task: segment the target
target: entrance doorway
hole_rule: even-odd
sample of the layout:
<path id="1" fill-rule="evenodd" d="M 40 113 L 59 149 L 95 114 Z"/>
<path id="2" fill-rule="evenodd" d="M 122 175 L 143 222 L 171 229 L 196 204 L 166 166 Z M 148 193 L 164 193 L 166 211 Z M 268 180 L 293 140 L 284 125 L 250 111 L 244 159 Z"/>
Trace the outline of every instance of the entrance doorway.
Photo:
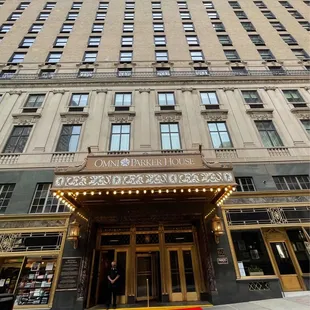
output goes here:
<path id="1" fill-rule="evenodd" d="M 193 247 L 178 247 L 174 248 L 168 248 L 168 256 L 169 264 L 168 262 L 169 276 L 169 293 L 171 301 L 195 301 L 199 299 L 198 292 L 199 292 L 198 283 L 198 273 L 197 258 L 193 250 Z"/>

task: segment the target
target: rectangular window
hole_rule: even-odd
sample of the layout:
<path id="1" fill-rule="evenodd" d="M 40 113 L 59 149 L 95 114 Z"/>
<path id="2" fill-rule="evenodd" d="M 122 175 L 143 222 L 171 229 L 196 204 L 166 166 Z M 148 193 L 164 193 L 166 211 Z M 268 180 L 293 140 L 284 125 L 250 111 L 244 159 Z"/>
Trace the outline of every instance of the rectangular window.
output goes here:
<path id="1" fill-rule="evenodd" d="M 262 12 L 264 16 L 268 19 L 275 19 L 276 18 L 274 14 L 270 11 L 264 11 Z"/>
<path id="2" fill-rule="evenodd" d="M 103 10 L 107 10 L 109 5 L 109 3 L 107 2 L 100 2 L 98 8 L 98 9 Z"/>
<path id="3" fill-rule="evenodd" d="M 236 1 L 229 1 L 230 6 L 234 9 L 241 9 L 241 8 L 240 4 Z"/>
<path id="4" fill-rule="evenodd" d="M 53 69 L 44 69 L 40 70 L 39 74 L 39 78 L 44 79 L 49 79 L 53 78 L 55 74 L 55 70 Z"/>
<path id="5" fill-rule="evenodd" d="M 83 60 L 84 63 L 94 63 L 96 60 L 97 56 L 97 52 L 85 52 Z"/>
<path id="6" fill-rule="evenodd" d="M 274 56 L 269 49 L 265 49 L 263 50 L 258 50 L 258 51 L 260 55 L 263 60 L 275 60 L 275 57 Z"/>
<path id="7" fill-rule="evenodd" d="M 217 22 L 215 23 L 216 22 L 212 23 L 212 25 L 215 31 L 218 32 L 224 32 L 225 30 L 225 28 L 222 22 Z"/>
<path id="8" fill-rule="evenodd" d="M 218 35 L 218 37 L 217 35 L 218 39 L 222 46 L 231 46 L 232 44 L 232 42 L 229 36 L 227 35 Z"/>
<path id="9" fill-rule="evenodd" d="M 43 24 L 33 24 L 30 29 L 29 32 L 32 33 L 39 33 L 42 29 L 43 28 Z"/>
<path id="10" fill-rule="evenodd" d="M 203 5 L 204 5 L 206 9 L 214 9 L 214 6 L 212 2 L 210 1 L 203 1 Z"/>
<path id="11" fill-rule="evenodd" d="M 204 106 L 205 104 L 206 109 L 219 109 L 219 103 L 217 95 L 215 91 L 209 91 L 205 92 L 200 92 L 201 101 Z"/>
<path id="12" fill-rule="evenodd" d="M 249 35 L 249 37 L 254 45 L 259 46 L 264 46 L 265 44 L 264 40 L 262 39 L 260 35 Z"/>
<path id="13" fill-rule="evenodd" d="M 27 48 L 31 47 L 35 40 L 35 37 L 25 37 L 22 41 L 19 46 L 19 48 Z"/>
<path id="14" fill-rule="evenodd" d="M 88 43 L 88 47 L 98 47 L 100 45 L 101 37 L 98 37 L 93 36 L 89 37 Z"/>
<path id="15" fill-rule="evenodd" d="M 195 31 L 194 24 L 192 23 L 183 23 L 183 28 L 185 32 L 190 32 Z"/>
<path id="16" fill-rule="evenodd" d="M 115 96 L 114 104 L 115 106 L 115 111 L 129 110 L 130 105 L 131 107 L 132 101 L 132 94 L 130 93 L 116 93 Z"/>
<path id="17" fill-rule="evenodd" d="M 15 186 L 15 184 L 0 184 L 0 214 L 4 214 L 8 206 L 14 190 Z"/>
<path id="18" fill-rule="evenodd" d="M 33 94 L 29 95 L 25 104 L 23 108 L 23 112 L 34 112 L 34 114 L 37 110 L 37 109 L 41 107 L 45 98 L 45 94 Z"/>
<path id="19" fill-rule="evenodd" d="M 38 21 L 47 20 L 50 14 L 49 12 L 45 13 L 47 12 L 43 13 L 40 13 L 38 17 L 37 18 Z"/>
<path id="20" fill-rule="evenodd" d="M 156 75 L 159 76 L 169 76 L 171 75 L 170 68 L 166 68 L 162 67 L 160 68 L 156 68 Z"/>
<path id="21" fill-rule="evenodd" d="M 52 10 L 56 5 L 56 3 L 54 2 L 47 2 L 44 8 L 44 10 Z"/>
<path id="22" fill-rule="evenodd" d="M 125 20 L 134 20 L 134 14 L 135 16 L 134 12 L 125 12 L 124 17 Z"/>
<path id="23" fill-rule="evenodd" d="M 180 10 L 181 9 L 187 9 L 188 8 L 187 5 L 186 1 L 178 1 L 177 4 Z"/>
<path id="24" fill-rule="evenodd" d="M 102 33 L 104 29 L 104 24 L 93 24 L 92 29 L 92 33 Z"/>
<path id="25" fill-rule="evenodd" d="M 240 59 L 240 58 L 236 50 L 224 50 L 225 55 L 227 59 L 227 60 L 234 61 L 239 61 Z"/>
<path id="26" fill-rule="evenodd" d="M 81 78 L 92 78 L 94 74 L 94 70 L 92 69 L 80 69 L 78 73 L 78 77 Z"/>
<path id="27" fill-rule="evenodd" d="M 162 19 L 163 15 L 162 17 L 162 12 L 152 12 L 152 16 L 153 20 L 157 20 Z"/>
<path id="28" fill-rule="evenodd" d="M 63 125 L 58 142 L 56 149 L 56 152 L 76 152 L 78 147 L 79 139 L 81 131 L 81 125 Z"/>
<path id="29" fill-rule="evenodd" d="M 209 72 L 207 67 L 196 67 L 194 68 L 195 72 L 195 75 L 202 76 L 200 75 L 204 76 L 209 75 Z"/>
<path id="30" fill-rule="evenodd" d="M 29 137 L 32 127 L 33 126 L 14 126 L 14 127 L 7 142 L 3 151 L 3 153 L 23 153 L 24 149 Z"/>
<path id="31" fill-rule="evenodd" d="M 180 12 L 180 16 L 182 20 L 191 19 L 191 16 L 189 12 Z"/>
<path id="32" fill-rule="evenodd" d="M 165 150 L 180 150 L 181 148 L 180 136 L 179 131 L 179 127 L 178 123 L 161 123 L 160 125 L 161 139 L 162 149 Z"/>
<path id="33" fill-rule="evenodd" d="M 282 34 L 280 35 L 284 42 L 288 44 L 289 45 L 296 45 L 298 44 L 294 38 L 289 34 Z"/>
<path id="34" fill-rule="evenodd" d="M 299 23 L 306 31 L 310 31 L 310 23 L 307 21 L 300 21 Z"/>
<path id="35" fill-rule="evenodd" d="M 30 2 L 21 2 L 17 8 L 15 9 L 20 10 L 24 10 L 29 7 Z"/>
<path id="36" fill-rule="evenodd" d="M 255 121 L 255 124 L 259 133 L 264 146 L 264 147 L 269 148 L 283 146 L 282 140 L 276 130 L 272 121 Z"/>
<path id="37" fill-rule="evenodd" d="M 199 41 L 197 36 L 188 36 L 187 34 L 186 39 L 189 46 L 199 46 Z"/>
<path id="38" fill-rule="evenodd" d="M 74 25 L 72 24 L 63 24 L 61 29 L 60 32 L 63 33 L 71 33 L 72 30 Z"/>
<path id="39" fill-rule="evenodd" d="M 164 30 L 164 24 L 162 23 L 154 23 L 153 26 L 153 31 L 156 32 L 163 32 Z"/>
<path id="40" fill-rule="evenodd" d="M 134 24 L 123 24 L 123 32 L 133 32 L 134 30 Z"/>
<path id="41" fill-rule="evenodd" d="M 57 37 L 55 43 L 54 42 L 54 47 L 60 47 L 62 48 L 66 46 L 68 39 L 68 37 Z"/>
<path id="42" fill-rule="evenodd" d="M 14 53 L 11 57 L 9 61 L 9 63 L 12 63 L 17 64 L 23 62 L 26 54 L 27 53 L 17 52 L 15 53 Z"/>
<path id="43" fill-rule="evenodd" d="M 154 43 L 156 47 L 161 46 L 166 46 L 166 37 L 164 36 L 154 36 Z"/>
<path id="44" fill-rule="evenodd" d="M 279 1 L 279 2 L 283 7 L 288 8 L 293 8 L 289 2 L 287 1 Z"/>
<path id="45" fill-rule="evenodd" d="M 168 52 L 166 51 L 155 51 L 155 57 L 157 62 L 164 62 L 168 61 Z"/>
<path id="46" fill-rule="evenodd" d="M 174 93 L 172 92 L 164 92 L 166 93 L 160 92 L 162 93 L 158 93 L 158 103 L 161 108 L 165 109 L 167 107 L 173 107 L 174 109 L 175 104 L 175 100 Z"/>
<path id="47" fill-rule="evenodd" d="M 246 14 L 244 13 L 246 12 L 240 11 L 235 11 L 235 13 L 239 20 L 240 19 L 247 19 L 248 18 Z"/>
<path id="48" fill-rule="evenodd" d="M 202 51 L 198 51 L 196 50 L 194 51 L 190 51 L 190 54 L 192 61 L 203 61 L 204 59 L 204 57 Z"/>
<path id="49" fill-rule="evenodd" d="M 124 62 L 128 63 L 132 61 L 133 53 L 132 51 L 121 51 L 120 54 L 120 62 L 126 63 Z"/>
<path id="50" fill-rule="evenodd" d="M 271 25 L 278 31 L 286 31 L 286 28 L 279 22 L 270 22 Z"/>
<path id="51" fill-rule="evenodd" d="M 132 47 L 133 45 L 133 36 L 123 36 L 121 39 L 121 46 L 124 47 Z"/>
<path id="52" fill-rule="evenodd" d="M 38 184 L 37 184 L 33 199 L 31 205 L 29 212 L 30 213 L 50 213 L 65 212 L 69 212 L 69 209 L 60 200 L 53 196 L 51 189 L 52 184 L 48 183 L 40 183 Z"/>
<path id="53" fill-rule="evenodd" d="M 45 62 L 50 63 L 56 63 L 60 61 L 62 54 L 62 52 L 50 52 L 47 58 L 47 61 Z"/>
<path id="54" fill-rule="evenodd" d="M 302 49 L 292 49 L 292 51 L 297 58 L 302 59 L 309 59 L 309 55 Z"/>
<path id="55" fill-rule="evenodd" d="M 241 22 L 242 25 L 245 30 L 249 32 L 256 31 L 252 23 L 250 22 Z"/>
<path id="56" fill-rule="evenodd" d="M 289 12 L 294 18 L 299 19 L 304 19 L 304 18 L 298 11 L 294 10 L 293 11 L 289 11 Z"/>
<path id="57" fill-rule="evenodd" d="M 258 8 L 263 9 L 268 7 L 263 3 L 265 2 L 262 1 L 254 1 L 254 3 Z"/>
<path id="58" fill-rule="evenodd" d="M 246 68 L 244 67 L 239 66 L 237 67 L 233 67 L 231 68 L 234 75 L 237 76 L 241 76 L 248 75 L 248 72 Z M 230 60 L 233 61 L 239 62 L 239 59 L 235 59 L 237 60 Z"/>
<path id="59" fill-rule="evenodd" d="M 310 187 L 310 182 L 309 175 L 300 175 L 296 176 L 274 176 L 273 179 L 275 183 L 278 190 L 292 190 L 309 189 Z"/>
<path id="60" fill-rule="evenodd" d="M 152 2 L 152 9 L 161 9 L 161 2 Z"/>
<path id="61" fill-rule="evenodd" d="M 130 124 L 112 124 L 111 134 L 110 145 L 109 149 L 111 152 L 116 151 L 129 151 L 130 149 Z"/>
<path id="62" fill-rule="evenodd" d="M 207 12 L 208 17 L 212 20 L 217 19 L 219 19 L 219 16 L 217 12 Z"/>
<path id="63" fill-rule="evenodd" d="M 69 111 L 72 112 L 83 111 L 84 109 L 88 104 L 88 100 L 89 94 L 85 93 L 74 93 L 76 94 L 72 94 L 69 105 Z"/>
<path id="64" fill-rule="evenodd" d="M 101 12 L 97 12 L 96 15 L 96 20 L 105 20 L 106 16 L 106 13 Z"/>
<path id="65" fill-rule="evenodd" d="M 228 148 L 233 147 L 225 122 L 208 122 L 208 126 L 213 146 L 215 149 L 224 148 Z"/>
<path id="66" fill-rule="evenodd" d="M 2 70 L 0 73 L 1 80 L 2 79 L 10 79 L 15 75 L 16 71 L 17 70 Z"/>
<path id="67" fill-rule="evenodd" d="M 301 120 L 302 125 L 303 125 L 305 130 L 306 130 L 309 135 L 310 135 L 310 120 Z"/>
<path id="68" fill-rule="evenodd" d="M 125 5 L 125 9 L 134 9 L 135 7 L 135 3 L 133 2 L 126 2 Z"/>
<path id="69" fill-rule="evenodd" d="M 82 6 L 82 2 L 73 2 L 71 9 L 75 9 L 79 10 Z"/>
<path id="70" fill-rule="evenodd" d="M 245 101 L 251 108 L 262 108 L 264 107 L 261 99 L 257 91 L 255 90 L 245 90 L 241 92 Z"/>
<path id="71" fill-rule="evenodd" d="M 119 68 L 117 73 L 119 77 L 128 77 L 132 76 L 132 68 Z"/>
<path id="72" fill-rule="evenodd" d="M 239 192 L 256 191 L 252 177 L 237 177 L 235 178 L 237 185 L 237 191 Z"/>
<path id="73" fill-rule="evenodd" d="M 78 13 L 75 13 L 69 12 L 66 19 L 69 20 L 76 20 L 78 16 Z"/>
<path id="74" fill-rule="evenodd" d="M 9 32 L 13 25 L 14 24 L 3 24 L 0 28 L 0 33 L 5 33 Z"/>
<path id="75" fill-rule="evenodd" d="M 294 107 L 307 107 L 307 105 L 304 100 L 302 96 L 300 94 L 298 90 L 283 90 L 283 93 L 285 97 L 288 102 L 293 104 Z"/>
<path id="76" fill-rule="evenodd" d="M 17 13 L 15 12 L 13 13 L 12 13 L 8 19 L 10 21 L 14 21 L 18 20 L 21 16 L 21 13 Z"/>

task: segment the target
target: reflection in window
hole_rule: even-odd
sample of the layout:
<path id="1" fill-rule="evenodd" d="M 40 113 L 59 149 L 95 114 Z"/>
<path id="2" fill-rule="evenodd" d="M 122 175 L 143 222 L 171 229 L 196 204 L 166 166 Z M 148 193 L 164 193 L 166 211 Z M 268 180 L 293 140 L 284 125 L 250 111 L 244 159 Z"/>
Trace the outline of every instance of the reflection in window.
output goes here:
<path id="1" fill-rule="evenodd" d="M 57 146 L 56 151 L 57 152 L 76 152 L 77 150 L 80 135 L 81 129 L 81 125 L 63 125 L 62 129 Z"/>
<path id="2" fill-rule="evenodd" d="M 180 292 L 181 292 L 181 288 L 180 277 L 179 269 L 178 252 L 176 251 L 170 251 L 170 261 L 171 277 L 172 291 L 173 293 Z"/>
<path id="3" fill-rule="evenodd" d="M 130 124 L 123 124 L 117 125 L 119 124 L 112 124 L 111 138 L 110 145 L 110 151 L 129 151 L 130 147 Z"/>

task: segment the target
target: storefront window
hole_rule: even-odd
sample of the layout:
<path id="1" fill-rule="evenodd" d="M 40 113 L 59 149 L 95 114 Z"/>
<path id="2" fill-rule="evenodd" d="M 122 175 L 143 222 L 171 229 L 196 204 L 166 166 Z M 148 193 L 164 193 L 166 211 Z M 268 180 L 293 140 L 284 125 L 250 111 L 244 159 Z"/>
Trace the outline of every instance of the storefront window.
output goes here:
<path id="1" fill-rule="evenodd" d="M 0 294 L 5 293 L 12 294 L 14 293 L 18 278 L 23 262 L 24 257 L 21 257 L 17 258 L 10 258 L 12 259 L 4 258 L 0 258 Z"/>
<path id="2" fill-rule="evenodd" d="M 310 273 L 310 244 L 307 240 L 302 230 L 303 229 L 291 229 L 286 231 L 289 238 L 299 264 L 301 269 L 303 273 Z"/>
<path id="3" fill-rule="evenodd" d="M 241 276 L 253 276 L 274 275 L 273 268 L 260 231 L 256 230 L 245 230 L 243 231 L 231 231 L 231 234 L 238 263 L 239 270 Z"/>
<path id="4" fill-rule="evenodd" d="M 55 257 L 46 258 L 38 257 L 29 257 L 25 259 L 25 263 L 20 276 L 18 285 L 16 291 L 16 296 L 15 305 L 31 305 L 48 304 L 55 271 L 57 258 Z"/>

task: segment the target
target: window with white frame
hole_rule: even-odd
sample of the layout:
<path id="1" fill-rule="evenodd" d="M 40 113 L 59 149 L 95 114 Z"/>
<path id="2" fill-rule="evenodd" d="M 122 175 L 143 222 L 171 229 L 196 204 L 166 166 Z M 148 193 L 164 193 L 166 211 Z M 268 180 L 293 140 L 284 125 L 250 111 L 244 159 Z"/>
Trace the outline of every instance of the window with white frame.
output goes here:
<path id="1" fill-rule="evenodd" d="M 41 107 L 43 103 L 45 98 L 45 94 L 30 94 L 28 97 L 26 102 L 23 108 L 23 112 L 30 112 L 29 110 L 31 110 L 31 112 L 35 112 L 37 111 L 37 109 Z"/>
<path id="2" fill-rule="evenodd" d="M 57 145 L 56 150 L 56 152 L 76 152 L 78 147 L 79 140 L 81 132 L 81 125 L 63 125 L 61 131 Z"/>
<path id="3" fill-rule="evenodd" d="M 71 9 L 74 9 L 79 10 L 82 6 L 82 2 L 73 2 Z"/>
<path id="4" fill-rule="evenodd" d="M 62 52 L 50 52 L 47 58 L 47 63 L 56 63 L 60 61 L 62 54 Z"/>
<path id="5" fill-rule="evenodd" d="M 213 22 L 212 25 L 215 31 L 218 32 L 224 32 L 225 30 L 224 24 L 221 22 Z"/>
<path id="6" fill-rule="evenodd" d="M 189 12 L 180 12 L 180 16 L 182 20 L 191 19 L 191 16 Z"/>
<path id="7" fill-rule="evenodd" d="M 242 95 L 243 97 L 245 102 L 252 108 L 262 108 L 264 107 L 261 99 L 257 91 L 258 90 L 244 90 L 242 91 Z"/>
<path id="8" fill-rule="evenodd" d="M 161 2 L 157 1 L 158 2 L 153 2 L 151 3 L 152 7 L 152 9 L 161 9 Z"/>
<path id="9" fill-rule="evenodd" d="M 153 31 L 156 32 L 163 32 L 164 30 L 164 24 L 162 23 L 154 23 L 153 26 Z"/>
<path id="10" fill-rule="evenodd" d="M 88 47 L 97 47 L 99 46 L 101 41 L 101 37 L 96 36 L 92 36 L 90 37 L 89 38 L 88 43 Z"/>
<path id="11" fill-rule="evenodd" d="M 76 20 L 78 16 L 78 13 L 69 12 L 67 16 L 67 20 Z"/>
<path id="12" fill-rule="evenodd" d="M 14 24 L 5 24 L 1 25 L 0 29 L 0 33 L 6 33 L 10 31 L 13 25 Z"/>
<path id="13" fill-rule="evenodd" d="M 93 24 L 92 29 L 92 33 L 99 33 L 103 32 L 104 28 L 104 24 Z"/>
<path id="14" fill-rule="evenodd" d="M 240 192 L 256 191 L 253 179 L 252 177 L 237 177 L 235 178 L 237 185 L 237 191 Z"/>
<path id="15" fill-rule="evenodd" d="M 204 92 L 200 92 L 200 95 L 202 104 L 206 106 L 206 109 L 219 109 L 219 103 L 217 95 L 215 91 L 202 91 Z"/>
<path id="16" fill-rule="evenodd" d="M 38 21 L 47 20 L 50 14 L 49 12 L 42 12 L 42 14 L 41 12 L 37 18 Z"/>
<path id="17" fill-rule="evenodd" d="M 264 147 L 269 148 L 283 146 L 283 143 L 272 121 L 271 120 L 268 120 L 264 121 L 255 121 L 255 124 L 260 135 Z"/>
<path id="18" fill-rule="evenodd" d="M 21 16 L 21 13 L 13 12 L 8 19 L 10 21 L 14 21 L 18 20 Z"/>
<path id="19" fill-rule="evenodd" d="M 25 37 L 22 41 L 19 46 L 21 48 L 27 48 L 31 47 L 35 40 L 35 37 Z"/>
<path id="20" fill-rule="evenodd" d="M 135 2 L 126 2 L 125 5 L 125 9 L 132 9 L 132 11 L 135 7 Z"/>
<path id="21" fill-rule="evenodd" d="M 9 61 L 9 63 L 11 63 L 17 64 L 23 62 L 26 55 L 26 53 L 24 52 L 16 52 L 15 54 L 14 52 Z"/>
<path id="22" fill-rule="evenodd" d="M 104 12 L 97 12 L 96 15 L 96 20 L 105 20 L 106 16 L 106 13 Z"/>
<path id="23" fill-rule="evenodd" d="M 71 112 L 78 111 L 83 111 L 86 106 L 88 105 L 88 101 L 89 95 L 88 93 L 75 93 L 73 94 L 72 95 L 69 104 L 69 111 L 73 111 Z"/>
<path id="24" fill-rule="evenodd" d="M 96 60 L 97 56 L 97 52 L 85 52 L 83 60 L 84 63 L 94 63 Z"/>
<path id="25" fill-rule="evenodd" d="M 154 42 L 155 46 L 166 46 L 166 37 L 164 36 L 154 36 Z"/>
<path id="26" fill-rule="evenodd" d="M 163 18 L 163 16 L 162 12 L 152 12 L 152 16 L 153 20 L 159 20 Z"/>
<path id="27" fill-rule="evenodd" d="M 181 145 L 179 129 L 179 124 L 177 123 L 161 123 L 160 125 L 161 141 L 162 149 L 165 150 L 179 150 L 181 149 Z"/>
<path id="28" fill-rule="evenodd" d="M 125 23 L 127 24 L 123 24 L 123 32 L 133 32 L 134 28 L 134 24 L 130 23 L 130 24 Z"/>
<path id="29" fill-rule="evenodd" d="M 298 90 L 294 89 L 296 90 L 289 89 L 291 90 L 282 90 L 285 97 L 287 101 L 293 105 L 295 107 L 307 107 L 307 105 L 305 101 Z"/>
<path id="30" fill-rule="evenodd" d="M 123 63 L 127 62 L 127 63 L 132 61 L 133 53 L 132 51 L 121 51 L 120 54 L 120 62 L 124 62 Z"/>
<path id="31" fill-rule="evenodd" d="M 183 23 L 183 28 L 185 32 L 191 32 L 195 31 L 194 24 L 192 23 Z"/>
<path id="32" fill-rule="evenodd" d="M 54 42 L 54 47 L 60 47 L 62 48 L 66 46 L 68 39 L 68 37 L 57 37 L 55 43 Z"/>
<path id="33" fill-rule="evenodd" d="M 187 3 L 186 1 L 178 1 L 177 4 L 180 10 L 181 9 L 187 9 L 188 8 Z"/>
<path id="34" fill-rule="evenodd" d="M 213 5 L 212 1 L 203 1 L 203 5 L 204 5 L 206 9 L 214 9 L 214 5 Z"/>
<path id="35" fill-rule="evenodd" d="M 132 94 L 130 93 L 117 93 L 116 92 L 114 101 L 115 109 L 116 111 L 121 110 L 128 110 L 132 103 Z"/>
<path id="36" fill-rule="evenodd" d="M 14 126 L 14 127 L 10 135 L 4 148 L 3 153 L 23 153 L 25 147 L 32 129 L 32 125 L 29 125 L 25 126 Z"/>
<path id="37" fill-rule="evenodd" d="M 0 184 L 0 214 L 4 214 L 8 206 L 14 190 L 15 186 L 15 184 Z"/>
<path id="38" fill-rule="evenodd" d="M 213 146 L 216 149 L 225 148 L 229 148 L 233 147 L 233 145 L 228 131 L 225 122 L 208 122 L 208 125 L 209 131 Z"/>
<path id="39" fill-rule="evenodd" d="M 165 107 L 170 106 L 174 107 L 175 105 L 175 100 L 174 93 L 172 92 L 161 92 L 159 93 L 158 94 L 158 103 L 160 107 Z"/>
<path id="40" fill-rule="evenodd" d="M 157 62 L 164 62 L 168 61 L 168 52 L 166 51 L 155 51 L 155 57 Z"/>
<path id="41" fill-rule="evenodd" d="M 33 24 L 30 29 L 29 32 L 32 33 L 39 33 L 42 29 L 43 28 L 43 24 Z"/>
<path id="42" fill-rule="evenodd" d="M 61 29 L 60 32 L 63 33 L 70 33 L 73 29 L 74 24 L 63 24 Z"/>
<path id="43" fill-rule="evenodd" d="M 129 151 L 130 149 L 130 124 L 112 124 L 111 132 L 110 145 L 109 149 L 111 152 L 122 151 Z"/>
<path id="44" fill-rule="evenodd" d="M 273 176 L 273 179 L 275 183 L 278 190 L 293 190 L 310 189 L 310 180 L 309 175 L 293 175 L 291 176 Z"/>
<path id="45" fill-rule="evenodd" d="M 203 61 L 204 59 L 204 57 L 202 51 L 196 50 L 192 51 L 190 51 L 190 54 L 192 61 Z"/>
<path id="46" fill-rule="evenodd" d="M 100 2 L 98 8 L 98 9 L 103 10 L 107 10 L 109 5 L 109 3 L 107 2 Z"/>
<path id="47" fill-rule="evenodd" d="M 133 45 L 133 36 L 123 36 L 121 40 L 121 46 L 124 47 L 132 47 Z"/>
<path id="48" fill-rule="evenodd" d="M 191 35 L 189 36 L 188 34 L 186 37 L 187 42 L 189 46 L 199 46 L 199 41 L 197 36 Z"/>
<path id="49" fill-rule="evenodd" d="M 207 14 L 209 18 L 209 19 L 214 20 L 215 19 L 219 19 L 219 16 L 217 12 L 207 12 Z"/>
<path id="50" fill-rule="evenodd" d="M 135 16 L 134 12 L 125 12 L 124 17 L 125 20 L 134 20 L 134 14 Z"/>

